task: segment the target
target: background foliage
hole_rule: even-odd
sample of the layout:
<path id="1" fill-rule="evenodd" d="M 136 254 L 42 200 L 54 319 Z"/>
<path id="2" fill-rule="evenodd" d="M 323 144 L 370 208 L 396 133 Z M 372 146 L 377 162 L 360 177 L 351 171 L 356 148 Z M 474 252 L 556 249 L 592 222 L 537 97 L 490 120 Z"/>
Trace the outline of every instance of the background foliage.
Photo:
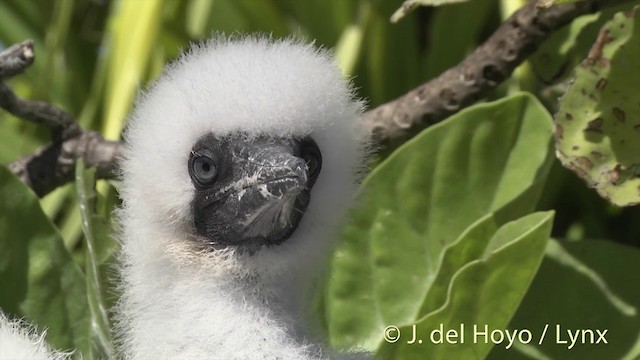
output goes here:
<path id="1" fill-rule="evenodd" d="M 385 151 L 358 195 L 363 206 L 354 210 L 353 221 L 343 232 L 343 242 L 331 263 L 332 273 L 318 307 L 333 347 L 362 346 L 390 359 L 439 358 L 631 359 L 640 356 L 640 250 L 640 211 L 637 207 L 619 208 L 605 201 L 553 158 L 551 114 L 559 112 L 558 96 L 565 92 L 574 69 L 587 55 L 601 28 L 618 11 L 630 9 L 634 3 L 580 18 L 554 35 L 487 100 L 499 100 L 470 108 L 429 129 L 393 152 Z M 75 115 L 83 127 L 99 130 L 109 139 L 118 139 L 135 95 L 191 42 L 216 32 L 266 32 L 278 37 L 294 34 L 334 49 L 340 65 L 372 107 L 392 99 L 459 62 L 525 1 L 515 0 L 475 0 L 433 8 L 419 8 L 395 24 L 388 22 L 401 1 L 379 0 L 91 0 L 25 1 L 0 0 L 0 42 L 5 46 L 31 38 L 35 40 L 37 60 L 27 72 L 9 83 L 21 97 L 50 101 Z M 113 183 L 99 182 L 97 195 L 93 192 L 94 175 L 79 164 L 76 183 L 61 188 L 40 200 L 0 166 L 0 308 L 50 329 L 47 339 L 58 348 L 79 348 L 86 358 L 109 356 L 112 352 L 107 309 L 118 299 L 111 285 L 114 277 L 109 271 L 116 245 L 110 237 L 110 213 L 118 201 Z M 410 333 L 412 324 L 426 334 L 440 324 L 452 328 L 487 324 L 496 329 L 530 329 L 535 341 L 506 349 L 506 344 L 408 345 L 404 337 L 394 343 L 384 341 L 385 326 L 396 325 L 402 334 Z M 0 112 L 0 163 L 6 164 L 48 142 L 48 131 Z M 536 343 L 546 323 L 573 329 L 608 329 L 609 345 L 581 345 L 572 350 L 549 339 L 540 346 Z M 630 99 L 640 98 L 636 81 L 620 85 Z M 638 61 L 627 60 L 628 73 L 640 74 Z M 638 51 L 638 31 L 628 47 Z"/>

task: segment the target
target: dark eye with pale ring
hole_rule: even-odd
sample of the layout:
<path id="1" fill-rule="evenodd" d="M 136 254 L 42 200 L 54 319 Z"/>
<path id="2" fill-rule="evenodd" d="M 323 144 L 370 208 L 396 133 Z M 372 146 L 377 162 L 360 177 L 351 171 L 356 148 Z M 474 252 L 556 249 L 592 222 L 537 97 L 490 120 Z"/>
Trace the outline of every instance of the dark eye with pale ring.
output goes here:
<path id="1" fill-rule="evenodd" d="M 216 179 L 218 174 L 217 167 L 212 157 L 205 155 L 200 155 L 192 158 L 190 165 L 189 171 L 191 176 L 194 181 L 203 186 L 209 185 L 213 183 Z"/>

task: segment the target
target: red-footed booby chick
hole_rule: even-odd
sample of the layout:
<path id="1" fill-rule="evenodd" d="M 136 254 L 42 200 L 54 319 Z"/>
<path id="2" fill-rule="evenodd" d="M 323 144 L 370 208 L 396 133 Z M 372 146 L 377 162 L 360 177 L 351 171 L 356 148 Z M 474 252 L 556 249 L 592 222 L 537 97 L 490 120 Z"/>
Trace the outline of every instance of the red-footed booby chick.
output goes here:
<path id="1" fill-rule="evenodd" d="M 164 74 L 138 101 L 125 133 L 126 149 L 123 161 L 121 195 L 124 203 L 119 211 L 123 298 L 118 309 L 118 337 L 123 357 L 133 359 L 361 359 L 369 356 L 361 353 L 337 353 L 310 335 L 310 299 L 335 242 L 337 226 L 344 220 L 356 188 L 356 177 L 364 162 L 367 137 L 359 119 L 364 104 L 354 98 L 353 88 L 343 77 L 329 52 L 294 40 L 273 40 L 261 37 L 217 38 L 196 46 L 167 68 Z"/>

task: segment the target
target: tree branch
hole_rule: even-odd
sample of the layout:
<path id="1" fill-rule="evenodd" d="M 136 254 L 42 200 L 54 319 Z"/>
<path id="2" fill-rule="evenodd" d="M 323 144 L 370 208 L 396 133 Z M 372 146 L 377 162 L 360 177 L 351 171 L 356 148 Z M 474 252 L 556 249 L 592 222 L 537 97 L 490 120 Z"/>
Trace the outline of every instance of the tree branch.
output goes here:
<path id="1" fill-rule="evenodd" d="M 9 169 L 32 189 L 40 197 L 73 180 L 75 172 L 75 166 L 77 159 L 83 158 L 87 167 L 97 167 L 96 177 L 104 179 L 116 177 L 118 155 L 122 147 L 121 143 L 104 139 L 100 133 L 93 131 L 81 131 L 79 135 L 63 141 L 53 142 L 37 150 L 33 153 L 9 164 Z"/>
<path id="2" fill-rule="evenodd" d="M 516 12 L 496 30 L 492 36 L 459 64 L 437 77 L 402 96 L 365 113 L 363 120 L 372 131 L 375 140 L 379 143 L 406 138 L 460 110 L 481 98 L 498 85 L 554 31 L 569 23 L 577 17 L 598 11 L 602 8 L 628 2 L 632 0 L 585 0 L 552 7 L 544 10 L 536 7 L 537 0 L 533 0 Z M 0 107 L 19 117 L 48 127 L 52 132 L 52 143 L 12 163 L 8 167 L 40 196 L 44 196 L 55 188 L 73 180 L 75 161 L 82 157 L 88 166 L 96 166 L 98 178 L 113 178 L 116 172 L 118 156 L 122 148 L 122 143 L 105 140 L 98 132 L 82 130 L 73 117 L 61 109 L 44 102 L 19 99 L 2 81 L 21 72 L 32 63 L 35 56 L 32 41 L 28 40 L 0 52 Z"/>
<path id="3" fill-rule="evenodd" d="M 82 157 L 88 166 L 97 166 L 97 176 L 101 178 L 110 178 L 114 176 L 116 169 L 117 156 L 121 147 L 120 143 L 106 140 L 97 132 L 83 130 L 72 116 L 60 108 L 45 102 L 20 99 L 13 92 L 2 80 L 20 73 L 33 63 L 35 56 L 32 40 L 28 40 L 19 44 L 14 45 L 0 52 L 0 106 L 10 113 L 23 119 L 45 126 L 51 130 L 52 142 L 33 153 L 9 164 L 9 169 L 24 182 L 33 189 L 36 194 L 41 197 L 58 187 L 73 180 L 76 160 Z"/>
<path id="4" fill-rule="evenodd" d="M 532 0 L 526 5 L 517 11 L 499 27 L 485 43 L 480 46 L 460 63 L 434 79 L 410 91 L 406 94 L 365 113 L 364 120 L 378 143 L 411 137 L 421 130 L 446 118 L 480 99 L 506 79 L 550 34 L 582 15 L 596 12 L 603 8 L 631 1 L 629 0 L 585 0 L 551 7 L 547 9 L 538 9 L 536 0 Z"/>
<path id="5" fill-rule="evenodd" d="M 4 50 L 0 54 L 0 80 L 11 77 L 20 73 L 30 65 L 32 64 L 35 58 L 35 54 L 33 48 L 33 40 L 27 40 L 21 43 L 12 45 L 12 46 Z"/>
<path id="6" fill-rule="evenodd" d="M 45 126 L 50 129 L 54 142 L 59 140 L 63 141 L 80 135 L 81 129 L 73 117 L 61 109 L 43 101 L 36 101 L 24 100 L 17 97 L 6 84 L 0 82 L 0 106 L 10 113 L 23 119 Z"/>

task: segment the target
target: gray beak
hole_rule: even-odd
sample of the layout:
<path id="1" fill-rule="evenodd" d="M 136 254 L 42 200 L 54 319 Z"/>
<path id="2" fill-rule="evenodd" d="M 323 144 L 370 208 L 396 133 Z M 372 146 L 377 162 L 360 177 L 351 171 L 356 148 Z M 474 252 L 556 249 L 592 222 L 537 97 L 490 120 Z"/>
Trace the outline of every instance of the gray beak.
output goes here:
<path id="1" fill-rule="evenodd" d="M 310 178 L 307 161 L 300 156 L 300 142 L 290 139 L 277 139 L 271 138 L 257 139 L 235 138 L 218 148 L 226 161 L 218 166 L 220 174 L 212 186 L 197 188 L 194 200 L 194 224 L 197 232 L 205 241 L 207 245 L 216 248 L 230 246 L 239 246 L 245 249 L 254 250 L 264 245 L 277 245 L 288 239 L 297 227 L 310 200 L 310 190 L 315 180 Z"/>

